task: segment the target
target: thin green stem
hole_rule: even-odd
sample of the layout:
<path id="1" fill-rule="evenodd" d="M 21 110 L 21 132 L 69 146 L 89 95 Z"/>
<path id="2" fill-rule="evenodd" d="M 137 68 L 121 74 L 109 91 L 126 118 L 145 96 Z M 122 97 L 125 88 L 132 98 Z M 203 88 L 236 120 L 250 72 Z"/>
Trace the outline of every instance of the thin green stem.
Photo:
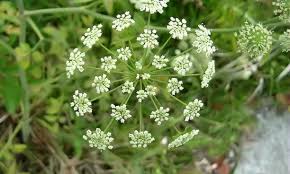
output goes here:
<path id="1" fill-rule="evenodd" d="M 114 120 L 114 117 L 112 117 L 110 121 L 104 130 L 105 133 L 108 129 L 109 129 L 112 124 Z"/>
<path id="2" fill-rule="evenodd" d="M 156 96 L 153 96 L 153 97 L 159 106 L 161 106 L 161 105 Z"/>
<path id="3" fill-rule="evenodd" d="M 160 83 L 167 84 L 167 82 L 161 80 L 150 78 L 149 80 L 155 81 Z"/>
<path id="4" fill-rule="evenodd" d="M 81 13 L 85 14 L 90 15 L 98 19 L 111 22 L 111 21 L 115 20 L 115 18 L 102 14 L 94 12 L 89 10 L 84 7 L 66 7 L 64 8 L 50 8 L 46 9 L 30 10 L 24 11 L 24 15 L 27 16 L 39 15 L 43 14 L 47 14 L 64 13 Z"/>
<path id="5" fill-rule="evenodd" d="M 115 55 L 115 53 L 113 52 L 100 42 L 99 41 L 99 45 L 109 53 L 113 55 L 114 57 Z"/>
<path id="6" fill-rule="evenodd" d="M 0 46 L 1 44 L 3 48 L 4 47 L 11 55 L 16 56 L 16 55 L 13 48 L 4 41 L 1 39 L 0 40 Z"/>
<path id="7" fill-rule="evenodd" d="M 155 102 L 153 98 L 152 97 L 151 95 L 150 98 L 153 104 L 156 109 L 157 111 L 158 109 L 158 107 Z"/>
<path id="8" fill-rule="evenodd" d="M 92 102 L 97 100 L 103 97 L 103 95 L 112 93 L 113 92 L 120 88 L 122 85 L 120 85 L 116 87 L 111 90 L 100 95 L 89 101 L 91 101 Z"/>
<path id="9" fill-rule="evenodd" d="M 127 62 L 123 61 L 120 62 L 124 63 L 127 67 L 127 68 L 134 72 L 135 72 L 135 69 L 128 64 Z"/>
<path id="10" fill-rule="evenodd" d="M 143 119 L 142 106 L 142 102 L 139 102 L 139 130 L 141 131 L 143 128 Z M 140 90 L 142 90 L 142 80 L 138 81 L 140 82 Z"/>
<path id="11" fill-rule="evenodd" d="M 166 27 L 154 26 L 150 26 L 147 28 L 152 29 L 154 29 L 161 32 L 168 32 L 168 29 Z"/>
<path id="12" fill-rule="evenodd" d="M 172 69 L 172 67 L 168 67 L 164 68 L 152 71 L 149 73 L 154 73 L 162 71 L 166 71 L 167 70 Z"/>
<path id="13" fill-rule="evenodd" d="M 150 26 L 151 14 L 149 13 L 147 21 L 147 27 L 149 27 Z"/>
<path id="14" fill-rule="evenodd" d="M 157 53 L 158 56 L 163 49 L 164 49 L 171 39 L 173 37 L 169 36 L 165 43 L 161 46 Z"/>
<path id="15" fill-rule="evenodd" d="M 160 77 L 187 77 L 198 76 L 201 74 L 187 74 L 183 75 L 173 74 L 159 74 L 155 75 L 151 75 L 151 76 Z"/>
<path id="16" fill-rule="evenodd" d="M 193 50 L 195 48 L 192 47 L 190 48 L 185 50 L 179 54 L 171 58 L 172 60 L 177 57 L 181 56 Z"/>
<path id="17" fill-rule="evenodd" d="M 87 65 L 86 67 L 90 69 L 100 70 L 104 71 L 103 70 L 102 68 L 99 68 L 92 66 Z"/>
<path id="18" fill-rule="evenodd" d="M 2 157 L 2 155 L 7 149 L 8 148 L 9 148 L 12 142 L 12 141 L 17 134 L 20 130 L 24 124 L 29 124 L 25 122 L 29 122 L 31 120 L 25 120 L 23 117 L 15 128 L 11 135 L 9 137 L 7 141 L 3 147 L 1 148 L 0 153 L 0 157 Z"/>
<path id="19" fill-rule="evenodd" d="M 289 22 L 279 21 L 281 22 L 270 23 L 265 25 L 265 26 L 270 27 L 276 27 L 274 28 L 284 26 L 289 26 L 290 24 Z"/>
<path id="20" fill-rule="evenodd" d="M 23 118 L 26 120 L 28 120 L 30 112 L 29 92 L 28 82 L 27 81 L 26 73 L 19 65 L 19 70 L 18 70 L 20 78 L 20 82 L 23 90 Z M 24 5 L 23 0 L 17 0 L 17 5 L 19 10 L 20 28 L 19 45 L 20 45 L 26 41 L 26 19 L 24 15 Z M 24 128 L 22 130 L 24 141 L 27 141 L 29 134 L 29 129 L 26 129 L 29 127 L 26 122 L 26 124 L 23 125 Z"/>
<path id="21" fill-rule="evenodd" d="M 177 127 L 175 126 L 177 125 L 174 125 L 174 129 L 179 133 L 177 134 L 181 134 L 181 133 Z"/>
<path id="22" fill-rule="evenodd" d="M 35 23 L 29 16 L 27 19 L 27 21 L 28 23 L 36 34 L 38 36 L 39 40 L 43 40 L 44 38 L 44 37 L 41 32 L 39 28 Z"/>
<path id="23" fill-rule="evenodd" d="M 126 77 L 124 78 L 112 81 L 111 82 L 112 84 L 115 83 L 126 80 L 128 78 Z"/>
<path id="24" fill-rule="evenodd" d="M 170 96 L 176 100 L 177 101 L 186 106 L 187 104 L 176 97 L 170 94 Z"/>
<path id="25" fill-rule="evenodd" d="M 212 29 L 208 29 L 213 33 L 226 33 L 235 32 L 239 30 L 241 28 L 239 27 L 236 27 L 232 28 L 224 28 Z"/>

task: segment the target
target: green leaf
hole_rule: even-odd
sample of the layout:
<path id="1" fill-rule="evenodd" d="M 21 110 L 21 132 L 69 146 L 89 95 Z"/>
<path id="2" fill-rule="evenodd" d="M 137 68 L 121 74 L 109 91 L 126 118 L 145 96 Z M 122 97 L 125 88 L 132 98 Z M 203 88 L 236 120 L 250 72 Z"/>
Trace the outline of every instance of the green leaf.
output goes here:
<path id="1" fill-rule="evenodd" d="M 103 0 L 104 5 L 106 10 L 108 14 L 112 15 L 113 13 L 113 4 L 114 4 L 113 0 Z"/>
<path id="2" fill-rule="evenodd" d="M 3 98 L 4 100 L 4 104 L 6 108 L 9 113 L 15 113 L 16 110 L 19 104 L 21 97 L 21 88 L 17 78 L 13 76 L 7 75 L 8 76 L 4 76 L 4 77 L 1 81 L 1 86 L 0 90 Z"/>
<path id="3" fill-rule="evenodd" d="M 27 147 L 27 145 L 23 144 L 15 144 L 11 146 L 11 150 L 15 153 L 20 153 L 24 152 Z"/>
<path id="4" fill-rule="evenodd" d="M 59 112 L 62 106 L 62 99 L 60 98 L 50 98 L 48 101 L 48 105 L 47 110 L 46 110 L 48 114 L 55 114 Z"/>
<path id="5" fill-rule="evenodd" d="M 142 17 L 141 13 L 135 13 L 134 16 L 135 25 L 137 30 L 141 32 L 141 30 L 142 32 L 146 24 L 146 20 L 145 22 L 143 15 Z"/>

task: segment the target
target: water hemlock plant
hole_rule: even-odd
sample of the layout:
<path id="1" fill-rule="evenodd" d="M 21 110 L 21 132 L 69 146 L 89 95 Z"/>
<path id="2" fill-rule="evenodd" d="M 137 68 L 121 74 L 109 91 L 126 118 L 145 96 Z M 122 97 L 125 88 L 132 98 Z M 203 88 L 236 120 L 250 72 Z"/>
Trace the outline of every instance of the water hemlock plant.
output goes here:
<path id="1" fill-rule="evenodd" d="M 200 116 L 200 111 L 204 105 L 200 99 L 193 98 L 192 102 L 186 103 L 177 97 L 184 90 L 183 81 L 187 77 L 192 77 L 201 78 L 201 88 L 206 88 L 213 77 L 215 72 L 215 67 L 214 60 L 210 61 L 204 74 L 192 73 L 193 64 L 187 50 L 177 55 L 169 55 L 164 49 L 169 42 L 174 39 L 178 40 L 182 40 L 186 38 L 191 30 L 187 25 L 187 20 L 171 17 L 167 25 L 168 33 L 168 40 L 164 43 L 159 43 L 159 37 L 156 30 L 150 28 L 150 15 L 156 13 L 163 13 L 168 1 L 151 1 L 157 4 L 134 2 L 136 8 L 149 13 L 148 22 L 143 31 L 134 39 L 140 46 L 137 50 L 132 48 L 132 43 L 128 42 L 124 47 L 113 50 L 99 42 L 103 34 L 102 29 L 104 25 L 98 24 L 93 26 L 86 31 L 80 39 L 83 43 L 83 47 L 73 49 L 70 53 L 66 65 L 67 77 L 72 79 L 76 71 L 83 72 L 88 68 L 92 68 L 96 70 L 96 74 L 92 74 L 91 87 L 95 91 L 96 95 L 100 96 L 104 93 L 110 93 L 120 89 L 124 97 L 122 103 L 111 103 L 111 121 L 104 130 L 97 128 L 94 130 L 87 130 L 83 137 L 88 142 L 90 147 L 94 147 L 100 150 L 112 149 L 114 145 L 114 135 L 110 134 L 111 125 L 113 121 L 123 124 L 127 123 L 129 119 L 138 119 L 140 129 L 132 130 L 128 136 L 129 144 L 135 148 L 145 148 L 155 141 L 154 135 L 144 128 L 144 123 L 143 119 L 151 119 L 153 124 L 160 126 L 171 118 L 170 109 L 165 103 L 161 103 L 158 99 L 164 90 L 175 101 L 184 105 L 184 111 L 180 115 L 181 120 L 188 122 Z M 206 29 L 204 25 L 199 25 L 197 30 L 195 30 L 196 35 L 195 40 L 192 44 L 199 52 L 204 54 L 210 58 L 216 50 L 210 37 L 210 31 Z M 96 100 L 91 98 L 81 89 L 76 89 L 71 105 L 77 116 L 83 116 L 92 113 L 92 102 Z M 130 13 L 127 11 L 122 14 L 118 14 L 112 24 L 112 30 L 119 32 L 125 30 L 130 27 L 134 27 L 135 22 L 132 18 Z M 100 64 L 93 66 L 85 64 L 85 55 L 95 44 L 107 51 L 108 55 L 100 58 Z M 168 148 L 172 148 L 177 147 L 189 141 L 197 135 L 199 131 L 194 129 L 184 134 L 178 134 L 177 138 L 170 143 Z M 145 116 L 142 111 L 148 101 L 154 105 L 154 109 Z M 135 100 L 138 106 L 137 108 L 128 104 L 133 103 Z"/>
<path id="2" fill-rule="evenodd" d="M 113 128 L 111 123 L 116 122 L 121 125 L 126 124 L 133 124 L 126 142 L 135 148 L 149 148 L 156 140 L 153 134 L 154 130 L 150 130 L 146 124 L 150 123 L 161 127 L 172 119 L 179 120 L 173 124 L 184 122 L 194 122 L 198 117 L 202 117 L 202 111 L 206 105 L 199 94 L 191 97 L 191 101 L 183 101 L 181 95 L 191 89 L 187 89 L 186 81 L 189 77 L 200 82 L 200 90 L 210 87 L 211 81 L 216 74 L 216 64 L 213 56 L 217 50 L 211 36 L 211 31 L 236 31 L 237 45 L 242 58 L 245 57 L 249 58 L 249 63 L 256 63 L 272 51 L 272 44 L 278 41 L 284 52 L 289 52 L 289 29 L 277 39 L 273 37 L 273 33 L 267 26 L 261 23 L 252 23 L 246 22 L 239 29 L 208 29 L 204 24 L 200 24 L 194 29 L 188 26 L 188 22 L 184 19 L 177 17 L 169 17 L 167 26 L 154 28 L 150 24 L 151 15 L 157 15 L 162 13 L 166 10 L 169 0 L 146 0 L 142 1 L 130 0 L 136 9 L 144 12 L 149 17 L 143 29 L 138 28 L 139 33 L 135 35 L 129 40 L 122 41 L 123 46 L 116 48 L 110 48 L 102 43 L 104 24 L 97 24 L 87 29 L 80 38 L 83 45 L 73 49 L 69 54 L 66 64 L 66 70 L 67 78 L 72 79 L 77 74 L 92 68 L 95 72 L 89 77 L 91 81 L 89 92 L 94 91 L 95 96 L 89 96 L 83 89 L 77 88 L 72 98 L 71 106 L 77 116 L 93 115 L 93 102 L 102 98 L 104 94 L 110 94 L 117 92 L 122 94 L 122 101 L 111 102 L 110 121 L 104 129 L 97 127 L 93 130 L 87 130 L 83 134 L 83 138 L 91 146 L 103 151 L 114 147 L 114 141 L 118 136 L 111 133 Z M 169 125 L 177 132 L 175 138 L 169 138 L 168 149 L 177 148 L 193 139 L 200 131 L 195 126 L 179 131 L 175 125 Z M 111 23 L 111 29 L 118 33 L 138 26 L 128 10 L 114 17 Z M 86 53 L 96 46 L 104 50 L 108 54 L 96 60 L 95 64 L 86 65 Z M 191 47 L 175 54 L 165 48 L 172 41 L 190 42 Z M 283 16 L 278 18 L 285 20 L 289 10 L 288 1 L 278 0 L 272 4 L 279 8 L 273 13 Z M 195 66 L 198 62 L 194 61 L 190 52 L 194 51 L 205 58 L 207 66 L 196 72 Z M 175 109 L 168 103 L 174 101 L 184 106 L 178 114 L 171 114 Z M 168 39 L 161 43 L 158 28 L 166 32 Z"/>

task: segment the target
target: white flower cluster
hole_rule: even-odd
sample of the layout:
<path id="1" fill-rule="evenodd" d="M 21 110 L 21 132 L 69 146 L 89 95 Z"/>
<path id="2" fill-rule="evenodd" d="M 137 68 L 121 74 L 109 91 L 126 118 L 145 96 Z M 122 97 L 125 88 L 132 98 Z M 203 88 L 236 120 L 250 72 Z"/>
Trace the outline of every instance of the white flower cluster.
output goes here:
<path id="1" fill-rule="evenodd" d="M 111 137 L 111 133 L 110 132 L 106 133 L 101 130 L 100 128 L 96 128 L 96 129 L 93 133 L 91 130 L 87 130 L 86 133 L 86 135 L 83 135 L 83 139 L 87 141 L 88 141 L 90 147 L 95 147 L 100 150 L 112 149 L 114 147 L 111 144 L 114 139 L 114 138 Z"/>
<path id="2" fill-rule="evenodd" d="M 81 37 L 81 42 L 82 40 L 83 44 L 89 48 L 93 48 L 92 47 L 99 39 L 102 35 L 102 29 L 101 31 L 102 25 L 103 24 L 100 24 L 96 26 L 91 27 L 93 28 L 88 28 L 86 33 Z"/>
<path id="3" fill-rule="evenodd" d="M 175 59 L 173 63 L 173 69 L 180 75 L 184 75 L 191 69 L 192 65 L 192 61 L 190 59 L 190 55 L 188 54 L 183 54 L 185 55 L 180 55 L 177 57 Z"/>
<path id="4" fill-rule="evenodd" d="M 158 88 L 157 87 L 152 85 L 147 85 L 149 86 L 146 86 L 145 90 L 147 94 L 147 95 L 151 96 L 155 96 L 157 94 Z"/>
<path id="5" fill-rule="evenodd" d="M 104 93 L 104 92 L 108 92 L 110 87 L 110 83 L 111 83 L 109 79 L 108 79 L 106 74 L 101 75 L 103 76 L 95 76 L 94 80 L 92 84 L 92 87 L 95 87 L 96 91 L 97 94 Z"/>
<path id="6" fill-rule="evenodd" d="M 180 136 L 170 143 L 169 142 L 168 149 L 170 149 L 175 148 L 181 146 L 189 141 L 193 139 L 194 136 L 198 135 L 199 131 L 200 130 L 192 130 L 191 132 L 183 134 L 184 135 L 180 135 Z"/>
<path id="7" fill-rule="evenodd" d="M 144 29 L 144 33 L 141 33 L 140 36 L 137 37 L 137 41 L 139 41 L 141 45 L 145 48 L 150 48 L 150 49 L 154 48 L 159 45 L 159 43 L 157 39 L 158 39 L 158 35 L 156 34 L 157 32 L 156 30 Z"/>
<path id="8" fill-rule="evenodd" d="M 138 100 L 138 102 L 141 102 L 148 97 L 148 93 L 144 90 L 139 90 L 135 93 L 137 94 L 136 97 Z"/>
<path id="9" fill-rule="evenodd" d="M 129 81 L 125 81 L 125 82 L 122 86 L 122 93 L 126 93 L 130 94 L 131 93 L 135 90 L 134 83 Z"/>
<path id="10" fill-rule="evenodd" d="M 257 58 L 266 54 L 270 51 L 272 44 L 272 40 L 273 40 L 272 36 L 272 32 L 263 27 L 261 24 L 250 24 L 246 22 L 244 26 L 241 29 L 238 34 L 236 32 L 236 36 L 238 37 L 237 45 L 238 44 L 240 51 L 248 55 L 253 58 Z"/>
<path id="11" fill-rule="evenodd" d="M 122 123 L 126 122 L 124 121 L 132 117 L 132 114 L 131 116 L 129 109 L 128 111 L 125 104 L 124 104 L 120 106 L 116 106 L 113 104 L 111 105 L 112 111 L 111 116 L 115 118 L 116 120 L 121 122 Z"/>
<path id="12" fill-rule="evenodd" d="M 283 48 L 283 52 L 290 52 L 290 29 L 289 29 L 286 31 L 281 35 L 280 36 L 279 38 L 280 44 Z"/>
<path id="13" fill-rule="evenodd" d="M 215 45 L 214 47 L 213 42 L 210 37 L 211 33 L 204 25 L 198 25 L 198 29 L 195 30 L 195 38 L 192 44 L 193 46 L 197 48 L 197 52 L 199 53 L 203 53 L 207 56 L 211 56 L 216 50 Z"/>
<path id="14" fill-rule="evenodd" d="M 116 29 L 117 31 L 121 31 L 129 27 L 131 27 L 129 26 L 135 23 L 135 22 L 132 18 L 129 12 L 130 11 L 125 12 L 124 14 L 118 14 L 116 17 L 118 18 L 112 22 L 112 28 Z"/>
<path id="15" fill-rule="evenodd" d="M 212 78 L 215 73 L 215 61 L 213 60 L 209 62 L 208 65 L 208 66 L 203 76 L 202 77 L 201 88 L 207 88 L 209 86 L 209 82 L 210 82 Z"/>
<path id="16" fill-rule="evenodd" d="M 101 66 L 102 69 L 107 72 L 110 73 L 111 70 L 116 69 L 116 65 L 117 59 L 115 59 L 110 56 L 104 56 L 106 57 L 101 58 L 102 65 Z"/>
<path id="17" fill-rule="evenodd" d="M 156 121 L 158 125 L 162 125 L 160 124 L 164 121 L 166 121 L 170 118 L 167 117 L 169 117 L 169 113 L 167 113 L 171 110 L 169 108 L 165 108 L 161 107 L 155 111 L 151 111 L 153 112 L 150 114 L 150 118 L 153 119 L 154 119 L 155 123 Z"/>
<path id="18" fill-rule="evenodd" d="M 141 79 L 146 80 L 150 79 L 151 75 L 148 73 L 144 73 L 142 74 L 138 74 L 136 75 L 136 79 L 139 79 L 137 80 Z M 141 67 L 141 69 L 142 69 L 142 68 Z"/>
<path id="19" fill-rule="evenodd" d="M 278 15 L 281 21 L 282 20 L 288 22 L 290 22 L 290 1 L 288 0 L 274 0 L 276 1 L 272 2 L 273 6 L 277 7 L 276 8 L 274 11 L 275 15 Z"/>
<path id="20" fill-rule="evenodd" d="M 131 3 L 135 4 L 135 7 L 141 11 L 150 12 L 148 13 L 153 14 L 157 12 L 162 13 L 163 13 L 163 8 L 167 7 L 167 2 L 168 4 L 169 0 L 130 0 Z"/>
<path id="21" fill-rule="evenodd" d="M 187 26 L 187 21 L 185 19 L 181 19 L 180 21 L 180 19 L 171 17 L 170 20 L 170 21 L 167 26 L 167 30 L 168 29 L 170 34 L 172 35 L 172 38 L 176 39 L 176 38 L 181 40 L 185 38 L 186 36 L 187 38 L 188 33 L 186 33 L 192 30 L 188 27 Z"/>
<path id="22" fill-rule="evenodd" d="M 189 121 L 195 119 L 193 118 L 198 117 L 200 116 L 199 112 L 203 106 L 204 105 L 201 100 L 195 99 L 194 101 L 189 103 L 186 107 L 183 112 L 184 118 L 185 116 L 185 121 Z"/>
<path id="23" fill-rule="evenodd" d="M 69 60 L 66 61 L 66 65 L 67 77 L 70 78 L 74 73 L 75 69 L 77 69 L 81 72 L 85 71 L 84 70 L 83 66 L 85 63 L 83 59 L 85 57 L 85 53 L 83 53 L 77 48 L 76 48 L 70 53 Z"/>
<path id="24" fill-rule="evenodd" d="M 151 143 L 155 140 L 152 136 L 148 131 L 140 131 L 140 132 L 136 130 L 131 134 L 129 134 L 130 141 L 129 143 L 133 146 L 131 147 L 138 148 L 145 148 Z"/>
<path id="25" fill-rule="evenodd" d="M 77 116 L 84 116 L 85 113 L 92 113 L 91 104 L 91 103 L 87 97 L 87 94 L 85 93 L 81 93 L 77 90 L 76 90 L 73 96 L 73 103 L 72 101 L 70 105 L 72 106 Z"/>
<path id="26" fill-rule="evenodd" d="M 152 63 L 153 66 L 158 69 L 162 69 L 162 68 L 167 66 L 167 64 L 169 61 L 164 55 L 158 56 L 159 55 L 155 55 Z"/>
<path id="27" fill-rule="evenodd" d="M 171 38 L 182 40 L 186 38 L 190 30 L 185 19 L 171 17 L 167 26 L 170 36 L 158 51 L 154 49 L 159 45 L 157 31 L 153 29 L 145 29 L 137 38 L 137 44 L 142 45 L 143 49 L 127 41 L 123 42 L 124 45 L 116 50 L 112 50 L 106 47 L 106 45 L 100 44 L 103 49 L 107 51 L 110 55 L 100 58 L 101 65 L 98 67 L 90 66 L 90 68 L 95 69 L 97 76 L 94 77 L 91 87 L 95 89 L 97 96 L 93 100 L 89 100 L 86 93 L 80 93 L 77 89 L 73 96 L 73 100 L 70 104 L 77 116 L 82 116 L 88 113 L 92 113 L 92 102 L 100 99 L 103 93 L 111 93 L 114 91 L 120 90 L 124 99 L 119 105 L 111 104 L 110 122 L 103 132 L 99 127 L 95 131 L 87 130 L 83 138 L 88 141 L 90 147 L 95 147 L 100 150 L 113 149 L 112 145 L 113 139 L 107 130 L 114 121 L 125 123 L 128 119 L 132 118 L 131 112 L 128 108 L 127 105 L 133 95 L 140 106 L 140 116 L 139 118 L 140 130 L 129 134 L 129 142 L 133 147 L 140 148 L 144 148 L 154 141 L 154 137 L 148 131 L 143 130 L 144 124 L 144 119 L 152 119 L 159 126 L 170 119 L 169 113 L 170 109 L 162 105 L 159 101 L 159 95 L 163 94 L 159 87 L 166 87 L 170 97 L 181 103 L 186 105 L 183 111 L 183 116 L 186 122 L 200 116 L 199 112 L 203 105 L 202 101 L 196 99 L 187 105 L 181 100 L 176 97 L 184 88 L 182 80 L 183 76 L 193 76 L 197 74 L 188 74 L 192 69 L 193 64 L 191 55 L 185 52 L 171 58 L 169 54 L 163 55 L 164 49 Z M 210 38 L 210 32 L 204 26 L 200 25 L 198 30 L 195 31 L 197 36 L 193 46 L 197 47 L 198 52 L 205 52 L 206 55 L 210 55 L 216 50 Z M 66 68 L 68 79 L 72 76 L 76 70 L 83 71 L 85 52 L 84 54 L 77 48 L 71 52 L 66 64 Z M 163 8 L 166 7 L 169 0 L 131 0 L 141 11 L 145 11 L 150 13 L 163 12 Z M 98 24 L 88 29 L 81 38 L 82 43 L 88 48 L 92 48 L 102 35 L 102 24 Z M 118 15 L 112 23 L 112 28 L 118 31 L 122 31 L 136 23 L 128 11 Z M 207 69 L 203 75 L 201 84 L 202 88 L 207 87 L 215 72 L 215 65 L 213 60 L 208 65 Z M 173 147 L 177 147 L 189 141 L 197 132 L 186 133 L 170 143 L 169 148 Z M 155 110 L 151 110 L 149 117 L 143 118 L 143 111 L 148 112 L 147 109 L 142 110 L 144 103 L 150 110 L 150 100 L 143 102 L 147 98 L 151 98 L 151 105 L 155 107 Z M 136 90 L 137 85 L 141 88 Z"/>
<path id="28" fill-rule="evenodd" d="M 175 95 L 177 94 L 184 89 L 182 85 L 183 85 L 183 82 L 182 81 L 178 81 L 178 79 L 176 78 L 172 78 L 170 79 L 169 79 L 167 87 L 168 88 L 168 92 L 172 94 L 170 95 Z"/>
<path id="29" fill-rule="evenodd" d="M 141 61 L 137 61 L 135 64 L 136 69 L 138 70 L 142 70 L 143 66 Z"/>
<path id="30" fill-rule="evenodd" d="M 117 58 L 121 60 L 126 61 L 130 58 L 132 57 L 132 53 L 129 47 L 127 47 L 123 48 L 117 49 L 117 54 L 118 52 Z"/>

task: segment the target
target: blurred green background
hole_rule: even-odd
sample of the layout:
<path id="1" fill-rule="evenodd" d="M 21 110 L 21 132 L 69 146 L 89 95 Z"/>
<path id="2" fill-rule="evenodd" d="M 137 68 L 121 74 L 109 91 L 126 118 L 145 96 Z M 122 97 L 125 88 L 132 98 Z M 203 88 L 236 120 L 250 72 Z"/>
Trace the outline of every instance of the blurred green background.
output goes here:
<path id="1" fill-rule="evenodd" d="M 132 149 L 124 143 L 131 128 L 129 124 L 123 127 L 116 125 L 112 133 L 118 135 L 117 146 L 111 151 L 100 152 L 94 149 L 89 148 L 83 140 L 82 135 L 87 128 L 104 127 L 108 122 L 107 116 L 111 103 L 119 100 L 119 94 L 108 95 L 93 103 L 94 109 L 94 116 L 86 119 L 75 117 L 69 105 L 74 89 L 91 86 L 88 78 L 92 75 L 88 72 L 78 76 L 76 80 L 68 80 L 65 75 L 65 63 L 67 59 L 69 50 L 80 45 L 80 37 L 88 27 L 100 23 L 104 23 L 104 35 L 101 41 L 108 46 L 115 48 L 119 43 L 121 39 L 133 39 L 142 28 L 126 33 L 118 34 L 110 29 L 110 19 L 106 16 L 114 16 L 125 11 L 130 11 L 139 26 L 144 25 L 147 18 L 146 13 L 138 12 L 128 0 L 23 0 L 23 7 L 20 1 L 9 1 L 1 0 L 0 5 L 0 148 L 0 173 L 10 174 L 59 173 L 67 174 L 72 173 L 98 174 L 105 173 L 128 173 L 133 174 L 144 173 L 169 174 L 173 173 L 184 174 L 199 174 L 194 165 L 198 153 L 202 153 L 213 161 L 226 155 L 233 146 L 238 143 L 242 133 L 251 130 L 255 123 L 251 110 L 257 108 L 262 98 L 273 98 L 278 107 L 287 107 L 287 99 L 286 95 L 289 91 L 290 80 L 288 76 L 278 82 L 277 78 L 289 63 L 289 54 L 274 51 L 265 58 L 258 68 L 257 72 L 249 74 L 246 68 L 240 68 L 236 71 L 226 71 L 214 79 L 210 88 L 200 91 L 199 82 L 192 80 L 186 83 L 188 91 L 182 96 L 184 100 L 191 100 L 190 96 L 202 96 L 207 106 L 202 113 L 202 118 L 193 123 L 203 134 L 181 148 L 171 151 L 159 144 L 164 137 L 175 135 L 170 125 L 165 126 L 160 129 L 152 127 L 152 134 L 158 139 L 153 147 L 143 150 Z M 188 21 L 188 25 L 194 28 L 201 23 L 212 29 L 231 28 L 235 31 L 246 21 L 262 22 L 273 18 L 272 0 L 171 0 L 163 14 L 151 16 L 152 25 L 165 27 L 171 16 L 184 18 Z M 218 53 L 214 56 L 217 66 L 217 70 L 224 69 L 237 58 L 237 46 L 233 31 L 225 32 L 216 30 L 212 35 L 215 44 L 218 48 Z M 106 54 L 101 48 L 94 48 L 86 57 L 91 61 Z M 188 45 L 188 41 L 171 43 L 167 49 L 185 49 Z M 55 8 L 59 10 L 42 14 L 33 14 L 33 10 L 44 9 Z M 272 28 L 275 37 L 284 32 L 287 26 Z M 164 42 L 169 37 L 165 34 L 160 34 L 160 40 Z M 243 67 L 245 63 L 243 59 L 234 65 Z M 73 10 L 62 9 L 69 7 L 77 8 Z M 106 15 L 99 17 L 99 13 Z M 175 108 L 173 101 L 171 107 Z M 187 125 L 178 125 L 184 127 Z"/>

